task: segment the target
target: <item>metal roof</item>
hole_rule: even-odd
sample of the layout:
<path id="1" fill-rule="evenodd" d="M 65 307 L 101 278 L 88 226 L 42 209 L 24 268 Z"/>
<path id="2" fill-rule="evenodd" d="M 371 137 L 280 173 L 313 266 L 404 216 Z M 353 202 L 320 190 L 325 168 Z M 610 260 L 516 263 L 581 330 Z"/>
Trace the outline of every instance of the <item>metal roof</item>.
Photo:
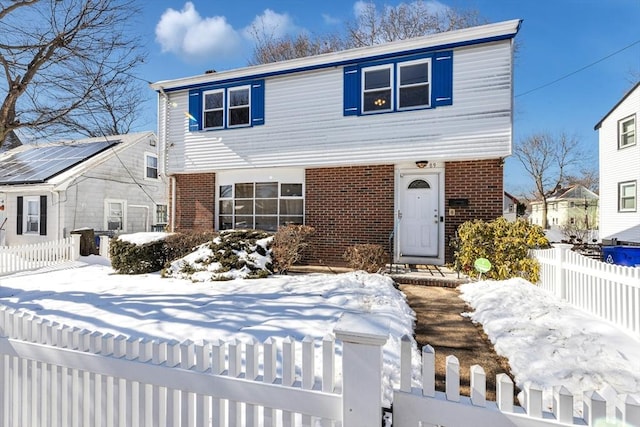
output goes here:
<path id="1" fill-rule="evenodd" d="M 7 156 L 0 160 L 0 185 L 36 184 L 45 182 L 49 179 L 81 163 L 120 142 L 119 140 L 107 140 L 95 142 L 76 144 L 36 145 L 31 148 L 14 153 L 6 152 Z"/>

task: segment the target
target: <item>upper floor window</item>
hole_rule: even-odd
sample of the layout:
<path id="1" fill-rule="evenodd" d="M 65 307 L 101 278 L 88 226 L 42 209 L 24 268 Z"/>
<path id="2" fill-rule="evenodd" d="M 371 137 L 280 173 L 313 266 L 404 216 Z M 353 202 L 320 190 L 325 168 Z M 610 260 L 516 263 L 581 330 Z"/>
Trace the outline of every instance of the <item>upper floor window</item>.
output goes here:
<path id="1" fill-rule="evenodd" d="M 204 129 L 215 129 L 224 127 L 224 90 L 207 91 L 203 93 L 203 100 L 204 104 L 203 108 L 204 122 Z"/>
<path id="2" fill-rule="evenodd" d="M 362 107 L 363 113 L 390 111 L 393 109 L 392 96 L 392 90 L 393 70 L 391 64 L 379 67 L 372 67 L 363 69 Z"/>
<path id="3" fill-rule="evenodd" d="M 189 111 L 187 116 L 189 131 L 210 130 L 216 130 L 264 125 L 264 80 L 248 81 L 226 84 L 217 84 L 189 90 Z"/>
<path id="4" fill-rule="evenodd" d="M 150 179 L 158 179 L 158 160 L 157 156 L 153 154 L 145 153 L 145 178 Z"/>
<path id="5" fill-rule="evenodd" d="M 240 126 L 246 126 L 250 124 L 250 89 L 249 85 L 244 87 L 236 88 L 230 88 L 228 91 L 229 94 L 228 99 L 228 113 L 229 127 Z"/>
<path id="6" fill-rule="evenodd" d="M 400 57 L 348 65 L 343 68 L 343 112 L 344 116 L 355 115 L 364 115 L 385 112 L 396 112 L 417 109 L 435 108 L 453 104 L 453 51 L 440 51 L 431 53 L 422 53 Z"/>
<path id="7" fill-rule="evenodd" d="M 621 212 L 635 212 L 637 207 L 637 189 L 636 181 L 631 181 L 627 182 L 618 183 L 619 209 L 617 209 Z"/>
<path id="8" fill-rule="evenodd" d="M 429 88 L 430 76 L 430 60 L 414 61 L 398 64 L 398 109 L 403 109 L 419 107 L 428 107 L 430 104 L 430 92 Z"/>
<path id="9" fill-rule="evenodd" d="M 618 122 L 618 140 L 619 148 L 623 148 L 637 144 L 636 143 L 636 132 L 635 115 L 628 117 L 623 119 Z"/>
<path id="10" fill-rule="evenodd" d="M 392 64 L 362 68 L 362 113 L 369 113 L 418 108 L 425 108 L 430 106 L 430 59 L 400 62 L 396 66 Z M 394 71 L 397 75 L 394 79 Z"/>

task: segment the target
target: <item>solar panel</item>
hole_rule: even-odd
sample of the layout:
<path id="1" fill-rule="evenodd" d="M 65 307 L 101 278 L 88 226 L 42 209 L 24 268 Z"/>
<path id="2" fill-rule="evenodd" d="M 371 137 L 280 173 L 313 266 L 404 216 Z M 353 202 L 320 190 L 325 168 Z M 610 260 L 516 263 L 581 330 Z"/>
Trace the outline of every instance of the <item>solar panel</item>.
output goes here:
<path id="1" fill-rule="evenodd" d="M 43 183 L 55 176 L 107 149 L 119 143 L 119 140 L 111 140 L 88 143 L 61 145 L 37 146 L 25 151 L 16 153 L 0 161 L 0 185 Z"/>

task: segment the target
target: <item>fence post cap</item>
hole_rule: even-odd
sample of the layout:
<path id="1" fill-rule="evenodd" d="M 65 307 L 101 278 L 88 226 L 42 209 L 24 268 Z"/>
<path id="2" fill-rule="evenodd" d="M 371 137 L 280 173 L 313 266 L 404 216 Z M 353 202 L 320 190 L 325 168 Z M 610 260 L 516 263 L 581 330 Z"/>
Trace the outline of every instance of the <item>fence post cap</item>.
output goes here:
<path id="1" fill-rule="evenodd" d="M 341 317 L 334 328 L 334 333 L 337 339 L 347 342 L 372 345 L 383 345 L 387 342 L 390 331 L 390 322 L 389 318 L 383 315 L 362 314 L 350 313 L 344 313 Z"/>

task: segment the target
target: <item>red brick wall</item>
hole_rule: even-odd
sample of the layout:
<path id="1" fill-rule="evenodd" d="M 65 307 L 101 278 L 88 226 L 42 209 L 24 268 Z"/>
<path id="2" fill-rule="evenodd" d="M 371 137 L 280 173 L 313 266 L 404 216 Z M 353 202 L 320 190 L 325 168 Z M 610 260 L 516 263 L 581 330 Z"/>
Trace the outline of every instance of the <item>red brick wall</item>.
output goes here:
<path id="1" fill-rule="evenodd" d="M 215 173 L 200 173 L 202 174 L 175 175 L 176 185 L 175 231 L 213 230 L 215 223 Z"/>
<path id="2" fill-rule="evenodd" d="M 383 165 L 381 166 L 365 166 L 307 169 L 305 181 L 306 190 L 305 201 L 305 223 L 317 229 L 306 261 L 313 264 L 345 265 L 342 255 L 347 247 L 361 243 L 381 244 L 388 251 L 388 239 L 394 224 L 394 165 Z"/>
<path id="3" fill-rule="evenodd" d="M 453 261 L 453 253 L 449 245 L 450 239 L 454 237 L 458 226 L 468 220 L 479 219 L 487 221 L 502 216 L 503 196 L 503 173 L 502 160 L 496 159 L 475 161 L 451 162 L 446 162 L 445 183 L 445 261 L 448 263 Z M 468 199 L 470 204 L 466 207 L 449 207 L 448 200 L 455 199 Z M 455 209 L 455 215 L 449 215 L 449 209 Z"/>

